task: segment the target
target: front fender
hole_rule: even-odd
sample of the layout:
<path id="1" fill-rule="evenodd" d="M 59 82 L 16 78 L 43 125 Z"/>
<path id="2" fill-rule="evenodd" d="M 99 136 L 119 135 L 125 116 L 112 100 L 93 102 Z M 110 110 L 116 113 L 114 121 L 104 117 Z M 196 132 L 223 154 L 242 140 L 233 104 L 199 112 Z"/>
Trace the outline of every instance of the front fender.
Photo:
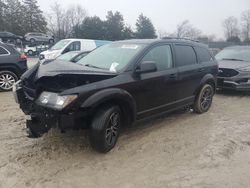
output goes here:
<path id="1" fill-rule="evenodd" d="M 110 89 L 106 89 L 99 91 L 88 98 L 82 103 L 81 108 L 95 108 L 100 105 L 106 102 L 111 101 L 115 101 L 119 103 L 119 104 L 123 104 L 126 105 L 127 108 L 128 106 L 130 113 L 131 111 L 132 119 L 135 120 L 136 114 L 136 104 L 132 96 L 126 91 L 122 89 L 116 88 L 108 88 Z"/>

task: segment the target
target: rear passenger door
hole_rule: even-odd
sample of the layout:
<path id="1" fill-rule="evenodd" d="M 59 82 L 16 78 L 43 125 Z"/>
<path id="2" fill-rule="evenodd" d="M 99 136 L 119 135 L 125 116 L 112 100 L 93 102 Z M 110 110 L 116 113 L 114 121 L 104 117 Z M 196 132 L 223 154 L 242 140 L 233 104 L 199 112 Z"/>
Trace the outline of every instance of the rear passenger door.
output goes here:
<path id="1" fill-rule="evenodd" d="M 204 71 L 202 67 L 198 62 L 197 56 L 193 46 L 186 44 L 175 44 L 175 49 L 176 65 L 178 69 L 178 97 L 177 101 L 180 105 L 184 104 L 188 102 L 192 102 L 194 99 L 195 92 L 198 87 L 199 87 L 201 80 L 203 77 Z"/>
<path id="2" fill-rule="evenodd" d="M 2 64 L 2 66 L 6 64 L 13 63 L 11 61 L 12 59 L 10 57 L 10 52 L 6 49 L 5 48 L 0 46 L 0 64 L 1 62 L 0 67 Z"/>

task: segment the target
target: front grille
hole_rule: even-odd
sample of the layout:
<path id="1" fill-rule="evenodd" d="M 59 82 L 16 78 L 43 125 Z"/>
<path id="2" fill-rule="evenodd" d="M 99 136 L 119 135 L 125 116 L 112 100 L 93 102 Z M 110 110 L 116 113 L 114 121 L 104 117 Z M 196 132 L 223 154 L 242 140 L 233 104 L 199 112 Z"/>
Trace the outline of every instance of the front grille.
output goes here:
<path id="1" fill-rule="evenodd" d="M 239 72 L 233 69 L 229 69 L 221 68 L 220 67 L 218 76 L 221 77 L 231 77 L 235 76 L 239 74 Z"/>

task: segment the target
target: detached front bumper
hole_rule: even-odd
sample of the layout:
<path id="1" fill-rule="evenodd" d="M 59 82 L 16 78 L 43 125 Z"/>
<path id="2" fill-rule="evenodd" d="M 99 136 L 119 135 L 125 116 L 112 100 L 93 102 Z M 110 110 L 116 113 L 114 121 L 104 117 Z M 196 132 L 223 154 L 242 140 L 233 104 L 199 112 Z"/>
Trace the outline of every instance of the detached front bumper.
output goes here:
<path id="1" fill-rule="evenodd" d="M 83 127 L 87 127 L 83 120 L 87 119 L 87 113 L 82 111 L 66 111 L 68 112 L 58 111 L 54 110 L 37 105 L 30 91 L 26 88 L 21 86 L 20 82 L 16 82 L 18 83 L 13 87 L 13 91 L 14 97 L 16 101 L 20 106 L 22 110 L 26 115 L 26 121 L 27 131 L 30 137 L 39 137 L 46 133 L 53 127 L 61 129 L 63 131 L 67 129 L 71 129 Z"/>
<path id="2" fill-rule="evenodd" d="M 217 82 L 217 88 L 222 89 L 227 89 L 239 91 L 250 91 L 250 78 L 239 78 L 241 77 L 233 78 L 228 78 L 218 77 Z"/>

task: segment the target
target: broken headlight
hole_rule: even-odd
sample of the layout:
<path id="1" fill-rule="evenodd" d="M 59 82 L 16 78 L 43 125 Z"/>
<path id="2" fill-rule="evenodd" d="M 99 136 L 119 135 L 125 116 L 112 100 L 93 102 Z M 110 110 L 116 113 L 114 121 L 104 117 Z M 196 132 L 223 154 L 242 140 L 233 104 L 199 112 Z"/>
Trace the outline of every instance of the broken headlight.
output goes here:
<path id="1" fill-rule="evenodd" d="M 77 95 L 64 95 L 62 96 L 57 93 L 49 92 L 42 92 L 38 99 L 37 98 L 37 102 L 39 105 L 51 108 L 58 110 L 60 110 L 64 108 L 74 101 L 77 97 Z"/>

